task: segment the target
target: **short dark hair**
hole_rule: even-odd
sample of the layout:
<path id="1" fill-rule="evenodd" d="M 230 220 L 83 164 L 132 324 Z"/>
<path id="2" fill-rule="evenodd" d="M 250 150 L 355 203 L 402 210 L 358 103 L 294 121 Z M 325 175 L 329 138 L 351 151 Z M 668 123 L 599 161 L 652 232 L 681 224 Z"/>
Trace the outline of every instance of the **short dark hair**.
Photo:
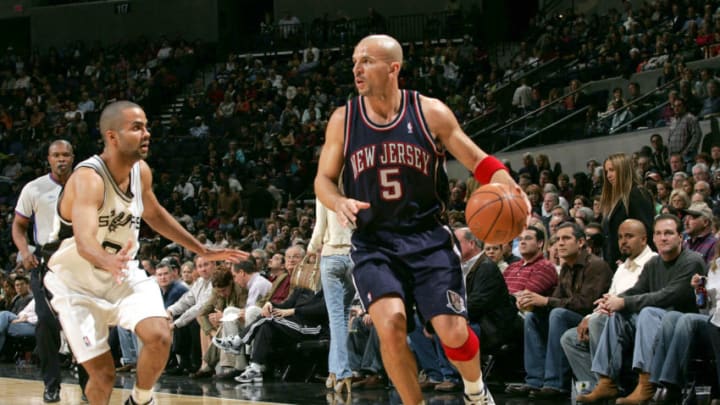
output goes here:
<path id="1" fill-rule="evenodd" d="M 242 271 L 248 274 L 256 273 L 258 270 L 254 261 L 255 260 L 244 260 L 239 262 L 232 265 L 233 272 L 237 272 Z"/>
<path id="2" fill-rule="evenodd" d="M 672 214 L 659 214 L 655 219 L 653 223 L 653 232 L 657 223 L 662 220 L 671 220 L 675 222 L 678 234 L 680 234 L 684 231 L 683 222 L 676 215 Z"/>
<path id="3" fill-rule="evenodd" d="M 15 280 L 14 278 L 13 283 L 19 281 L 21 281 L 27 284 L 29 284 L 29 280 L 26 276 L 22 275 L 16 275 Z"/>
<path id="4" fill-rule="evenodd" d="M 543 242 L 544 244 L 545 238 L 545 232 L 539 228 L 533 225 L 527 226 L 527 230 L 533 231 L 535 233 L 535 237 L 538 242 Z"/>
<path id="5" fill-rule="evenodd" d="M 224 288 L 230 286 L 233 282 L 233 277 L 231 272 L 226 268 L 218 268 L 213 274 L 211 278 L 211 283 L 214 288 Z"/>
<path id="6" fill-rule="evenodd" d="M 556 233 L 561 229 L 567 228 L 571 228 L 574 237 L 579 240 L 580 239 L 586 239 L 586 236 L 584 230 L 580 225 L 575 222 L 571 222 L 567 221 L 569 222 L 564 222 L 559 225 L 556 229 Z"/>

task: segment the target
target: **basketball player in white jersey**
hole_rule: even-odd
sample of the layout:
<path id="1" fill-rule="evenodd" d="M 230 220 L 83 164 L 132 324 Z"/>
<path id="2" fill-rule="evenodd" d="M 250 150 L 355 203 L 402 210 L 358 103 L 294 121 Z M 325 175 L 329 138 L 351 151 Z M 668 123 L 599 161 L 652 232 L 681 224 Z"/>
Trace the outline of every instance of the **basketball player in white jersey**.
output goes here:
<path id="1" fill-rule="evenodd" d="M 58 312 L 61 323 L 78 362 L 82 363 L 90 376 L 86 389 L 86 395 L 91 404 L 108 404 L 115 380 L 114 363 L 107 340 L 109 325 L 118 325 L 135 332 L 144 345 L 137 362 L 137 379 L 133 391 L 125 404 L 153 404 L 152 388 L 166 364 L 172 337 L 159 289 L 156 284 L 133 259 L 138 249 L 138 236 L 141 219 L 160 234 L 208 260 L 243 260 L 249 258 L 246 252 L 228 249 L 209 249 L 194 238 L 159 204 L 152 190 L 152 172 L 144 160 L 148 155 L 150 139 L 146 115 L 140 106 L 127 101 L 119 101 L 106 107 L 99 118 L 104 144 L 103 152 L 78 164 L 59 199 L 54 234 L 59 246 L 49 261 L 45 284 L 53 294 L 52 304 Z"/>

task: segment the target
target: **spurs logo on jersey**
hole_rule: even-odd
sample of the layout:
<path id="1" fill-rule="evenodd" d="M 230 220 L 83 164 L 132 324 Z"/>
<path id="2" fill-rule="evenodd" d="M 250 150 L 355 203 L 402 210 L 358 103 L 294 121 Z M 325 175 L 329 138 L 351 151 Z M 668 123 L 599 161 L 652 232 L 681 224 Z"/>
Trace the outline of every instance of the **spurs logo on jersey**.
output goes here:
<path id="1" fill-rule="evenodd" d="M 129 257 L 134 257 L 137 251 L 140 225 L 143 211 L 142 196 L 142 188 L 139 162 L 131 168 L 129 185 L 126 190 L 121 190 L 101 158 L 96 155 L 80 163 L 76 168 L 90 168 L 97 172 L 103 180 L 104 186 L 104 195 L 102 206 L 97 210 L 98 228 L 96 239 L 108 253 L 114 254 L 121 250 L 129 240 L 133 241 L 132 248 L 128 253 Z M 72 230 L 72 224 L 56 214 L 55 219 L 57 224 L 54 229 L 55 235 L 54 240 L 61 240 L 60 246 L 50 259 L 49 266 L 53 271 L 65 269 L 73 269 L 68 272 L 57 272 L 60 277 L 68 277 L 65 281 L 71 283 L 77 278 L 81 268 L 86 268 L 90 274 L 88 277 L 109 277 L 109 273 L 103 272 L 93 272 L 93 266 L 78 253 Z"/>
<path id="2" fill-rule="evenodd" d="M 120 227 L 124 227 L 129 226 L 135 229 L 140 229 L 141 222 L 141 218 L 137 216 L 134 216 L 128 212 L 122 212 L 116 213 L 116 210 L 112 209 L 108 215 L 103 215 L 99 216 L 99 227 L 107 227 L 109 232 L 115 232 Z"/>

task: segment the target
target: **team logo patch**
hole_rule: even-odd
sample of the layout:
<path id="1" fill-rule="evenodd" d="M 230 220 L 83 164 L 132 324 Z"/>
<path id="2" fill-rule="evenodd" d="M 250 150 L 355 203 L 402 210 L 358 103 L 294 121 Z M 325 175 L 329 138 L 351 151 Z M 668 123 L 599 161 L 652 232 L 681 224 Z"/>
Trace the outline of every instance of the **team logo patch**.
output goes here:
<path id="1" fill-rule="evenodd" d="M 462 313 L 466 311 L 464 298 L 456 292 L 449 290 L 446 292 L 448 302 L 447 307 L 454 311 L 456 313 Z"/>
<path id="2" fill-rule="evenodd" d="M 83 341 L 86 346 L 86 347 L 90 347 L 91 345 L 91 344 L 90 340 L 88 336 L 83 336 Z"/>

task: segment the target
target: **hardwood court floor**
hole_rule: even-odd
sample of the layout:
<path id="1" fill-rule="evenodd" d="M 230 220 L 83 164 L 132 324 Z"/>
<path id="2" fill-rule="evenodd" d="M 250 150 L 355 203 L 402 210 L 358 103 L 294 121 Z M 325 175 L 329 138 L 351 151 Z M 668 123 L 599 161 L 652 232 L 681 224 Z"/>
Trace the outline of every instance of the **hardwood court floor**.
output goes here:
<path id="1" fill-rule="evenodd" d="M 327 393 L 323 383 L 319 382 L 304 383 L 300 382 L 289 383 L 277 381 L 267 380 L 262 385 L 219 381 L 211 379 L 201 380 L 192 380 L 185 376 L 167 376 L 163 375 L 155 386 L 155 397 L 157 405 L 202 405 L 271 404 L 346 405 L 372 405 L 399 404 L 400 400 L 394 389 L 354 390 L 350 398 Z M 42 404 L 43 385 L 36 365 L 18 367 L 13 363 L 0 363 L 0 405 Z M 61 403 L 70 405 L 81 404 L 81 394 L 77 381 L 68 370 L 63 370 L 63 382 L 61 390 Z M 131 373 L 118 373 L 110 404 L 119 405 L 129 396 L 135 380 L 135 375 Z M 503 394 L 503 386 L 490 385 L 497 404 L 516 405 L 541 404 L 569 404 L 569 400 L 542 401 L 513 398 Z M 461 393 L 448 393 L 430 392 L 424 394 L 427 405 L 464 405 Z"/>

